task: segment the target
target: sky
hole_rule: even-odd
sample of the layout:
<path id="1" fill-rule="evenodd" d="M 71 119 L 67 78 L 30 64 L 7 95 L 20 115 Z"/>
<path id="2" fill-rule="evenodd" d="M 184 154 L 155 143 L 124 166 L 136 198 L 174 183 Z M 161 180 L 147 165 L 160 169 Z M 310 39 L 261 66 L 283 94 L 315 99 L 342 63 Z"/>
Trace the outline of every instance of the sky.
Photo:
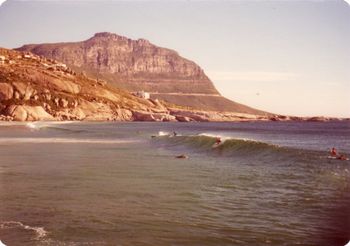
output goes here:
<path id="1" fill-rule="evenodd" d="M 319 115 L 350 118 L 350 5 L 341 0 L 318 0 L 300 1 L 296 0 L 264 1 L 253 0 L 233 1 L 214 0 L 204 1 L 183 0 L 179 1 L 102 1 L 92 0 L 58 1 L 10 0 L 3 3 L 0 8 L 0 47 L 13 48 L 30 43 L 39 43 L 86 40 L 95 33 L 106 31 L 116 33 L 133 39 L 144 38 L 159 46 L 174 49 L 182 56 L 194 61 L 203 68 L 221 94 L 230 99 L 262 110 L 285 115 L 312 116 Z"/>

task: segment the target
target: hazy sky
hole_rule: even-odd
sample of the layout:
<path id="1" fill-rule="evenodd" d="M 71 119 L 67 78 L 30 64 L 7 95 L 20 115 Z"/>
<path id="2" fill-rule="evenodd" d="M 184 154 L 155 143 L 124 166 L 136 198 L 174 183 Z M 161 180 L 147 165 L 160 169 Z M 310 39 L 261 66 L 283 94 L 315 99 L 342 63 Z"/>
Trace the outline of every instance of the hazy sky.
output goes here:
<path id="1" fill-rule="evenodd" d="M 294 115 L 320 115 L 350 117 L 350 6 L 342 0 L 308 1 L 153 1 L 91 1 L 6 1 L 0 8 L 0 46 L 8 48 L 16 47 L 29 43 L 36 43 L 66 41 L 78 41 L 87 39 L 97 32 L 109 31 L 135 39 L 144 38 L 157 45 L 177 50 L 182 56 L 192 60 L 201 66 L 221 93 L 232 100 L 275 113 Z"/>

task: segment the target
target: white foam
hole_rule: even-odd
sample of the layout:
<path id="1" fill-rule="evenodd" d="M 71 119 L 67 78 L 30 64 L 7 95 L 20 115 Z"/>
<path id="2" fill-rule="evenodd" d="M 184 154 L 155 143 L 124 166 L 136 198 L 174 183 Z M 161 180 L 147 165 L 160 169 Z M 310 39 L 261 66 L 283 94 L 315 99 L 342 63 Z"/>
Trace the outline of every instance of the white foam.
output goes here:
<path id="1" fill-rule="evenodd" d="M 27 127 L 31 129 L 37 129 L 38 127 L 34 122 L 30 122 L 26 124 L 26 128 Z"/>
<path id="2" fill-rule="evenodd" d="M 18 228 L 22 228 L 26 230 L 30 230 L 35 232 L 36 236 L 35 235 L 35 240 L 39 240 L 45 237 L 47 237 L 46 236 L 48 232 L 43 229 L 45 228 L 41 227 L 34 227 L 26 225 L 23 224 L 23 223 L 15 221 L 5 221 L 0 224 L 0 229 L 5 229 Z"/>
<path id="3" fill-rule="evenodd" d="M 30 122 L 25 125 L 29 128 L 36 128 L 37 126 L 33 123 L 35 122 Z"/>
<path id="4" fill-rule="evenodd" d="M 1 240 L 0 241 L 0 246 L 6 246 Z"/>
<path id="5" fill-rule="evenodd" d="M 0 126 L 24 126 L 30 128 L 36 128 L 45 127 L 49 126 L 56 125 L 70 124 L 77 123 L 76 121 L 41 121 L 27 122 L 9 121 L 0 121 Z"/>
<path id="6" fill-rule="evenodd" d="M 203 136 L 215 138 L 220 138 L 222 141 L 223 142 L 227 140 L 233 139 L 232 137 L 221 135 L 214 134 L 208 133 L 202 133 L 197 135 L 202 136 Z"/>
<path id="7" fill-rule="evenodd" d="M 171 134 L 169 132 L 161 131 L 159 131 L 158 134 L 158 136 L 168 136 Z"/>
<path id="8" fill-rule="evenodd" d="M 219 138 L 217 137 L 221 138 L 222 141 L 231 140 L 231 139 L 236 140 L 248 141 L 253 142 L 260 142 L 260 141 L 248 138 L 246 138 L 231 136 L 221 135 L 209 133 L 202 133 L 197 135 L 201 136 L 205 136 L 215 138 Z"/>
<path id="9" fill-rule="evenodd" d="M 72 143 L 93 144 L 118 144 L 131 143 L 140 142 L 140 140 L 116 140 L 110 139 L 112 140 L 100 139 L 87 139 L 67 138 L 0 138 L 0 143 L 6 144 L 27 143 L 39 143 L 37 144 L 46 143 Z"/>
<path id="10" fill-rule="evenodd" d="M 38 129 L 46 127 L 48 127 L 56 125 L 70 124 L 74 122 L 72 121 L 55 121 L 49 122 L 41 121 L 37 121 L 35 122 L 29 122 L 25 124 L 25 126 L 31 129 Z"/>

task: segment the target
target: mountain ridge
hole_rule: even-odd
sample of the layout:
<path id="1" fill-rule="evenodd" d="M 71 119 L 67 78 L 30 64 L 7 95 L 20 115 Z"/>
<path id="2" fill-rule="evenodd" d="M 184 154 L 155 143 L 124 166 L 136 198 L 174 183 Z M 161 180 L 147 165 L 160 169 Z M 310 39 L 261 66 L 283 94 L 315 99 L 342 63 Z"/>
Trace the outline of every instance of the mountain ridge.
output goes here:
<path id="1" fill-rule="evenodd" d="M 133 40 L 129 38 L 112 33 L 106 32 L 101 32 L 84 41 L 78 42 L 72 42 L 41 44 L 28 44 L 16 49 L 20 51 L 27 51 L 42 56 L 60 61 L 65 63 L 77 70 L 85 73 L 89 76 L 103 79 L 116 86 L 132 92 L 144 90 L 150 92 L 152 99 L 160 99 L 175 104 L 202 110 L 225 111 L 263 115 L 269 114 L 269 113 L 243 105 L 222 97 L 204 71 L 194 62 L 180 56 L 176 51 L 166 48 L 159 47 L 144 39 Z M 196 94 L 204 94 L 200 97 Z M 216 98 L 210 95 L 218 95 Z"/>
<path id="2" fill-rule="evenodd" d="M 208 111 L 200 111 L 174 105 L 155 99 L 146 99 L 137 97 L 125 90 L 117 88 L 100 79 L 91 78 L 73 69 L 61 62 L 29 53 L 0 48 L 0 120 L 11 121 L 36 121 L 40 120 L 59 121 L 65 120 L 80 121 L 177 121 L 185 122 L 194 121 L 236 121 L 259 120 L 268 120 L 268 118 L 250 114 L 234 113 L 228 112 L 224 113 Z"/>

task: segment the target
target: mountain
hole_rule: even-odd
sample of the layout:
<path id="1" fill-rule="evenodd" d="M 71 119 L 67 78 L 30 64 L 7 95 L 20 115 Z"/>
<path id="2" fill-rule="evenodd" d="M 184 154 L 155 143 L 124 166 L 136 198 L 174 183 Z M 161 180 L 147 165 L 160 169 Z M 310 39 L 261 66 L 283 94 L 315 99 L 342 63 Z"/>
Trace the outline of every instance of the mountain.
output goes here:
<path id="1" fill-rule="evenodd" d="M 182 57 L 175 51 L 157 46 L 144 39 L 133 40 L 119 35 L 106 32 L 95 34 L 92 38 L 81 42 L 24 45 L 16 50 L 29 52 L 65 63 L 78 71 L 82 71 L 87 75 L 99 79 L 103 79 L 116 86 L 127 90 L 131 92 L 143 91 L 150 92 L 151 98 L 164 100 L 170 103 L 187 107 L 204 110 L 223 111 L 263 115 L 267 113 L 229 100 L 221 96 L 212 83 L 201 68 L 193 62 Z"/>
<path id="2" fill-rule="evenodd" d="M 153 99 L 145 99 L 134 96 L 127 91 L 113 86 L 100 79 L 91 78 L 61 62 L 29 53 L 0 48 L 0 120 L 17 121 L 58 120 L 75 120 L 98 121 L 112 120 L 121 121 L 228 121 L 266 119 L 268 118 L 249 114 L 227 113 L 204 111 L 190 110 Z"/>

